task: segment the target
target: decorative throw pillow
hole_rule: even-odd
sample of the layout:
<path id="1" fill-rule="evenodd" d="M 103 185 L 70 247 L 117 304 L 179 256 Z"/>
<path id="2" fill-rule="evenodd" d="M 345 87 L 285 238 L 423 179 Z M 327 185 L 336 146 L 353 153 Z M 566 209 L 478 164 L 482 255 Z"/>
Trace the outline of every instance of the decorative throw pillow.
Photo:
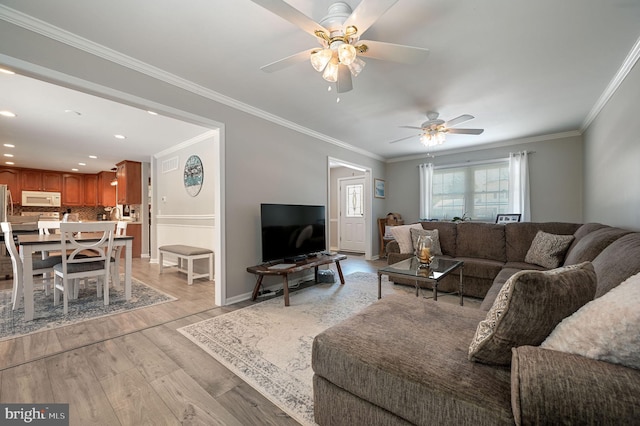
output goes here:
<path id="1" fill-rule="evenodd" d="M 600 297 L 588 303 L 572 315 L 566 318 L 560 323 L 540 346 L 543 348 L 580 355 L 590 358 L 623 365 L 640 370 L 640 274 L 636 274 Z"/>
<path id="2" fill-rule="evenodd" d="M 394 226 L 389 225 L 385 225 L 385 230 L 383 238 L 386 239 L 393 239 L 392 228 L 394 228 Z"/>
<path id="3" fill-rule="evenodd" d="M 561 320 L 573 313 L 593 298 L 596 288 L 596 276 L 594 268 L 589 261 L 579 264 L 547 271 L 524 270 L 516 273 L 506 281 L 495 300 L 485 319 L 479 323 L 474 337 L 469 348 L 468 356 L 470 360 L 495 365 L 509 365 L 511 361 L 511 348 L 524 345 L 540 345 Z"/>
<path id="4" fill-rule="evenodd" d="M 550 234 L 542 231 L 538 231 L 525 257 L 525 262 L 542 266 L 549 269 L 556 268 L 561 265 L 567 251 L 569 247 L 574 239 L 574 235 L 562 235 Z"/>
<path id="5" fill-rule="evenodd" d="M 413 244 L 411 238 L 410 229 L 423 229 L 421 224 L 414 224 L 410 225 L 405 225 L 395 226 L 391 228 L 391 232 L 393 236 L 399 245 L 400 253 L 413 253 Z"/>
<path id="6" fill-rule="evenodd" d="M 417 242 L 419 236 L 428 236 L 432 239 L 431 256 L 442 255 L 442 250 L 440 244 L 439 237 L 439 233 L 437 229 L 434 230 L 416 229 L 411 228 L 410 231 L 412 241 L 412 245 L 415 250 Z"/>

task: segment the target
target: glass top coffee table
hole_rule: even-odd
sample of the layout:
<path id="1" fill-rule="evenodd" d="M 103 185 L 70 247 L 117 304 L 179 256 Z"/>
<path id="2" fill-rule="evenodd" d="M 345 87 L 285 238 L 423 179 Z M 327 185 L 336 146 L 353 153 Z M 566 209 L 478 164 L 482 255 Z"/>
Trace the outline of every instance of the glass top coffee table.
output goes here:
<path id="1" fill-rule="evenodd" d="M 428 267 L 421 266 L 416 257 L 412 256 L 411 258 L 402 261 L 385 267 L 378 270 L 378 299 L 381 299 L 381 287 L 382 275 L 387 275 L 391 281 L 392 278 L 408 278 L 415 281 L 416 291 L 416 298 L 419 294 L 419 283 L 424 282 L 428 282 L 432 283 L 433 289 L 433 299 L 437 301 L 437 287 L 439 282 L 445 277 L 457 269 L 459 272 L 460 281 L 459 282 L 460 305 L 463 305 L 463 261 L 435 257 Z"/>

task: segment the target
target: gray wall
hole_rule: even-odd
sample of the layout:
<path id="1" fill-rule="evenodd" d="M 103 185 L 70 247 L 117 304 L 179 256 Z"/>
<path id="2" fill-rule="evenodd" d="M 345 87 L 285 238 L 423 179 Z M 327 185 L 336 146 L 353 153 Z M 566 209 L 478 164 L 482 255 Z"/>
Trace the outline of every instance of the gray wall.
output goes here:
<path id="1" fill-rule="evenodd" d="M 533 152 L 529 158 L 532 221 L 540 222 L 547 221 L 582 222 L 582 182 L 583 178 L 582 159 L 583 155 L 582 140 L 580 136 L 526 143 L 505 147 L 498 147 L 463 153 L 444 155 L 438 155 L 434 158 L 421 158 L 387 164 L 387 206 L 390 211 L 401 213 L 407 224 L 419 220 L 419 178 L 417 165 L 431 161 L 436 166 L 447 165 L 504 158 L 508 158 L 509 152 L 524 151 Z"/>
<path id="2" fill-rule="evenodd" d="M 603 223 L 640 231 L 640 65 L 636 64 L 632 70 L 584 134 L 585 153 L 584 160 L 585 180 L 584 213 L 585 221 Z"/>

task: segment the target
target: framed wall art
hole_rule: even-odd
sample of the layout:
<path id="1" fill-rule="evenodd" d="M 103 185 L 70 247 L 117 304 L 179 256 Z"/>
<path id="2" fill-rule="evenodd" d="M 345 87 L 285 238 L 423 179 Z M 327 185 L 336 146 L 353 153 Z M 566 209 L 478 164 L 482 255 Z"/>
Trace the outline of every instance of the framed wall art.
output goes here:
<path id="1" fill-rule="evenodd" d="M 203 164 L 200 158 L 196 155 L 191 155 L 187 160 L 184 167 L 183 181 L 185 189 L 190 196 L 194 197 L 198 195 L 202 188 L 204 176 Z"/>
<path id="2" fill-rule="evenodd" d="M 386 194 L 385 182 L 384 180 L 375 178 L 374 181 L 374 194 L 375 198 L 385 198 Z"/>

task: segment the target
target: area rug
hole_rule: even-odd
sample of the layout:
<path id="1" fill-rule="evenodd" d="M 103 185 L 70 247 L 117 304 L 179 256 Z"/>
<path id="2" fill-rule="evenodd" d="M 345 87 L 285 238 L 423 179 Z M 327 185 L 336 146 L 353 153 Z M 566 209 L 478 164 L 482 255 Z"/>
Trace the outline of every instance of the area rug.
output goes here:
<path id="1" fill-rule="evenodd" d="M 104 306 L 102 298 L 97 298 L 95 284 L 80 289 L 78 300 L 69 300 L 67 316 L 63 314 L 62 294 L 60 298 L 60 302 L 57 306 L 53 307 L 53 292 L 46 296 L 44 289 L 40 288 L 34 289 L 34 298 L 35 312 L 33 321 L 24 321 L 24 304 L 14 311 L 11 302 L 11 290 L 0 291 L 0 341 L 37 332 L 74 324 L 83 321 L 176 300 L 176 298 L 159 291 L 132 277 L 132 292 L 130 300 L 125 300 L 123 284 L 118 288 L 109 287 L 109 306 Z"/>
<path id="2" fill-rule="evenodd" d="M 312 341 L 317 334 L 349 317 L 377 300 L 377 275 L 372 273 L 353 273 L 345 277 L 345 284 L 317 284 L 311 287 L 290 293 L 290 307 L 284 307 L 282 296 L 178 329 L 184 335 L 228 368 L 302 425 L 313 425 L 313 401 L 311 357 Z M 398 292 L 415 293 L 414 287 L 395 286 L 383 276 L 383 296 Z"/>

